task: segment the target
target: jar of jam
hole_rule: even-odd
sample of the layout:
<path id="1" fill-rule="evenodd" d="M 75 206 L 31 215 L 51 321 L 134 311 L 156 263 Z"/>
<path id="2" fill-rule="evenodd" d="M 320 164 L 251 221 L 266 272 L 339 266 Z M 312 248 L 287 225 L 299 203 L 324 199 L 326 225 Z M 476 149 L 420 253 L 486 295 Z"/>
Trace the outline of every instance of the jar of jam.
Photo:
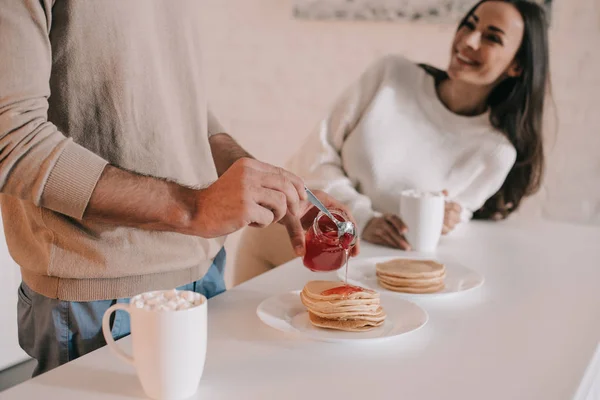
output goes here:
<path id="1" fill-rule="evenodd" d="M 303 260 L 304 265 L 310 270 L 318 272 L 325 272 L 337 270 L 343 266 L 346 262 L 347 254 L 355 242 L 355 237 L 347 234 L 338 239 L 338 231 L 334 222 L 324 213 L 320 212 L 315 219 L 312 225 L 306 233 L 305 240 L 305 254 Z M 343 212 L 335 210 L 329 210 L 339 221 L 346 221 L 347 217 Z"/>

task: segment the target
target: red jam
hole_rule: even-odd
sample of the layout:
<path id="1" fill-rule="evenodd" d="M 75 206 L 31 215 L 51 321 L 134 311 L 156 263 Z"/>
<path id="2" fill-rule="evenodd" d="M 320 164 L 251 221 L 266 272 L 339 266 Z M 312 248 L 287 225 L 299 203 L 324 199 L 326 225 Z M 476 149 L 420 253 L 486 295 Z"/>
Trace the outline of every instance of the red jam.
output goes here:
<path id="1" fill-rule="evenodd" d="M 353 240 L 353 236 L 348 233 L 344 233 L 339 239 L 340 246 L 345 250 L 349 249 Z"/>
<path id="2" fill-rule="evenodd" d="M 321 295 L 325 296 L 332 295 L 341 295 L 345 297 L 346 297 L 354 293 L 358 293 L 363 291 L 363 288 L 351 285 L 345 285 L 326 290 L 321 293 Z"/>
<path id="3" fill-rule="evenodd" d="M 322 272 L 333 271 L 342 267 L 346 262 L 346 254 L 354 239 L 352 235 L 346 234 L 338 238 L 337 228 L 333 222 L 327 216 L 322 215 L 316 223 L 306 232 L 306 249 L 303 261 L 305 266 L 313 271 Z M 317 232 L 314 225 L 317 225 Z"/>

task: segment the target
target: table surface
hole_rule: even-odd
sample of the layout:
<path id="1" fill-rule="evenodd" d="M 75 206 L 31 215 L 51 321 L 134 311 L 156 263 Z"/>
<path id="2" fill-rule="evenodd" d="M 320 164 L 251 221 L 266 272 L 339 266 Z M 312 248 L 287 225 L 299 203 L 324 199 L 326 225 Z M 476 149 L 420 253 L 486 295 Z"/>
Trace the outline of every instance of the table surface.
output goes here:
<path id="1" fill-rule="evenodd" d="M 548 222 L 514 221 L 497 223 L 472 222 L 442 241 L 436 255 L 443 260 L 455 260 L 483 274 L 487 280 L 481 288 L 450 298 L 412 300 L 429 313 L 430 320 L 423 328 L 390 341 L 354 344 L 317 342 L 277 331 L 263 324 L 255 314 L 259 303 L 270 296 L 301 288 L 307 280 L 336 278 L 334 274 L 315 274 L 302 267 L 298 259 L 241 285 L 209 301 L 209 333 L 206 366 L 196 399 L 392 399 L 530 399 L 556 400 L 593 398 L 600 379 L 600 289 L 600 228 Z M 132 366 L 122 363 L 104 348 L 0 394 L 2 400 L 43 398 L 64 400 L 129 399 L 145 398 Z M 399 255 L 397 251 L 364 244 L 361 257 Z M 120 345 L 130 348 L 130 338 L 120 340 Z"/>

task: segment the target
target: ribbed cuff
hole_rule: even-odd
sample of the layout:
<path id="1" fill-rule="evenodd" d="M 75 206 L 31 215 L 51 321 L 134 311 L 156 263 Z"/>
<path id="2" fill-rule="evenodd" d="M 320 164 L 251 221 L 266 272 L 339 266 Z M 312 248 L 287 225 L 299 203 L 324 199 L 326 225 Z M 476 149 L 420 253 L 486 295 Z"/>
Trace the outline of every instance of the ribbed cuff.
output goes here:
<path id="1" fill-rule="evenodd" d="M 472 212 L 463 206 L 461 210 L 460 218 L 461 222 L 467 222 L 472 219 L 473 213 L 474 212 Z"/>
<path id="2" fill-rule="evenodd" d="M 51 172 L 42 193 L 42 206 L 58 212 L 78 219 L 82 218 L 93 191 L 104 169 L 108 162 L 94 153 L 79 145 L 69 140 Z"/>

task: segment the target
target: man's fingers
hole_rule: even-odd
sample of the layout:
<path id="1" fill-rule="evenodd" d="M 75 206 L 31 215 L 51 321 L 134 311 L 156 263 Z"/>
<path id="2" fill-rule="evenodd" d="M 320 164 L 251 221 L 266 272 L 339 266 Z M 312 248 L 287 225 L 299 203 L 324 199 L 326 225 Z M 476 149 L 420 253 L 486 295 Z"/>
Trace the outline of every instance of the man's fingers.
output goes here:
<path id="1" fill-rule="evenodd" d="M 254 203 L 249 208 L 248 214 L 249 224 L 255 227 L 264 227 L 268 226 L 273 223 L 274 217 L 274 213 L 268 209 L 258 204 Z"/>
<path id="2" fill-rule="evenodd" d="M 295 188 L 285 176 L 271 173 L 262 173 L 264 174 L 261 178 L 260 184 L 265 188 L 278 191 L 285 195 L 287 208 L 291 214 L 298 215 L 300 207 L 298 194 Z"/>
<path id="3" fill-rule="evenodd" d="M 285 196 L 288 210 L 294 215 L 298 215 L 300 207 L 298 194 L 295 188 L 289 180 L 283 175 L 266 172 L 262 172 L 260 178 L 260 184 L 262 187 L 280 192 Z"/>
<path id="4" fill-rule="evenodd" d="M 266 188 L 259 188 L 254 195 L 254 201 L 261 206 L 270 210 L 273 214 L 273 222 L 277 222 L 283 218 L 287 214 L 288 210 L 288 206 L 286 197 L 283 193 L 279 191 Z"/>
<path id="5" fill-rule="evenodd" d="M 301 224 L 300 220 L 296 217 L 288 214 L 282 221 L 286 228 L 293 248 L 295 252 L 298 256 L 303 256 L 305 252 L 305 232 Z"/>
<path id="6" fill-rule="evenodd" d="M 292 184 L 300 200 L 305 200 L 307 197 L 304 187 L 304 183 L 302 179 L 296 175 L 282 168 L 278 167 L 262 162 L 256 160 L 252 160 L 254 161 L 251 165 L 252 167 L 258 170 L 276 175 L 280 175 L 290 182 L 291 186 Z"/>

